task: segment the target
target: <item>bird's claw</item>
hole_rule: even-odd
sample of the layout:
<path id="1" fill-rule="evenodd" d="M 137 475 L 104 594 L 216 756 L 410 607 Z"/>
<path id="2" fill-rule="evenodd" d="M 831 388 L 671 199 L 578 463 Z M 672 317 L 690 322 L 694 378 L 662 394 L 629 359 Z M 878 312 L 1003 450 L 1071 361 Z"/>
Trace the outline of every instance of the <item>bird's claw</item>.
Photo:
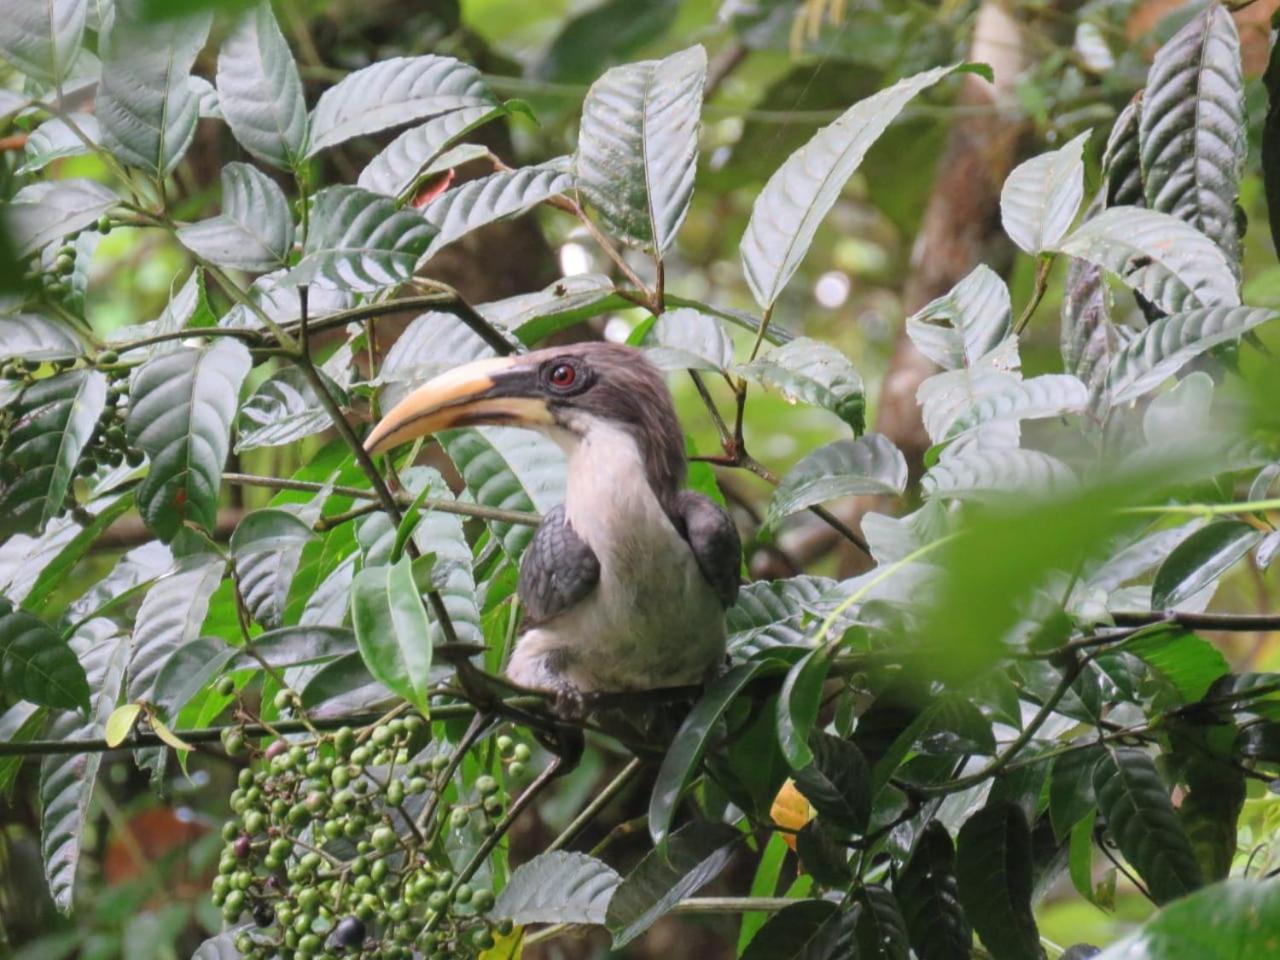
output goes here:
<path id="1" fill-rule="evenodd" d="M 586 700 L 581 690 L 572 685 L 564 684 L 556 687 L 553 691 L 552 711 L 558 718 L 572 722 L 579 722 L 585 718 L 587 711 Z"/>

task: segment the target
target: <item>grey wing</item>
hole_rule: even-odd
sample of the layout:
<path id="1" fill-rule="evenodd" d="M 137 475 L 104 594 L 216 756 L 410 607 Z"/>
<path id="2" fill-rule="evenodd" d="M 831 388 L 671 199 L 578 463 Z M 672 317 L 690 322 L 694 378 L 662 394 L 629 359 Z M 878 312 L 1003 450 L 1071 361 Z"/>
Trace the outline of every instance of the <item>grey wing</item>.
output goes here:
<path id="1" fill-rule="evenodd" d="M 561 504 L 547 514 L 523 556 L 518 581 L 517 592 L 525 613 L 524 626 L 531 626 L 548 621 L 568 609 L 588 595 L 597 585 L 600 572 L 600 563 L 587 543 L 580 538 L 567 521 L 564 508 Z"/>
<path id="2" fill-rule="evenodd" d="M 728 513 L 711 499 L 697 492 L 686 490 L 679 494 L 676 504 L 680 522 L 676 524 L 691 548 L 699 567 L 726 609 L 736 601 L 740 584 L 741 544 L 737 529 Z"/>

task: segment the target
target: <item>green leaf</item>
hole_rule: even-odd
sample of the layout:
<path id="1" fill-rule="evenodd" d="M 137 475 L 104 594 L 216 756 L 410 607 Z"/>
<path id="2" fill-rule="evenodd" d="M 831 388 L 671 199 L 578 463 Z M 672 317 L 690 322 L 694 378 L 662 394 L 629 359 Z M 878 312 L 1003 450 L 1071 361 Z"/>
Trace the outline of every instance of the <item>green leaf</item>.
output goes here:
<path id="1" fill-rule="evenodd" d="M 482 125 L 509 114 L 509 110 L 502 106 L 476 106 L 454 110 L 432 118 L 422 125 L 409 129 L 397 137 L 365 166 L 356 184 L 366 191 L 400 199 L 442 159 L 451 146 Z"/>
<path id="2" fill-rule="evenodd" d="M 1194 17 L 1159 49 L 1149 69 L 1139 124 L 1140 159 L 1147 207 L 1177 216 L 1217 243 L 1236 262 L 1242 253 L 1235 206 L 1247 151 L 1245 100 L 1239 36 L 1228 10 L 1212 5 Z"/>
<path id="3" fill-rule="evenodd" d="M 235 449 L 237 453 L 257 448 L 282 446 L 328 430 L 332 425 L 332 419 L 320 400 L 311 382 L 299 367 L 290 365 L 264 381 L 240 409 Z M 343 407 L 348 401 L 346 391 L 326 377 L 329 390 Z"/>
<path id="4" fill-rule="evenodd" d="M 692 894 L 721 873 L 737 851 L 742 834 L 722 823 L 695 822 L 686 825 L 666 839 L 665 845 L 649 852 L 618 886 L 609 902 L 606 923 L 613 936 L 613 949 L 620 949 L 640 935 L 681 900 Z"/>
<path id="5" fill-rule="evenodd" d="M 684 791 L 695 773 L 722 716 L 746 685 L 769 666 L 765 662 L 757 661 L 734 667 L 711 683 L 685 719 L 663 761 L 655 781 L 648 812 L 649 831 L 655 845 L 661 845 L 667 840 Z"/>
<path id="6" fill-rule="evenodd" d="M 776 720 L 777 735 L 779 746 L 792 769 L 798 770 L 814 762 L 814 755 L 809 745 L 821 705 L 822 691 L 830 666 L 830 657 L 824 648 L 816 648 L 797 661 L 788 672 L 779 693 Z"/>
<path id="7" fill-rule="evenodd" d="M 230 928 L 223 932 L 204 940 L 197 948 L 192 956 L 192 960 L 238 960 L 242 956 L 235 946 L 235 941 L 240 934 L 252 925 L 246 924 Z M 161 0 L 152 0 L 152 2 L 161 2 Z"/>
<path id="8" fill-rule="evenodd" d="M 0 675 L 5 689 L 20 698 L 39 705 L 68 710 L 89 710 L 90 692 L 85 671 L 73 650 L 44 622 L 24 611 L 13 609 L 7 600 L 0 596 Z"/>
<path id="9" fill-rule="evenodd" d="M 609 902 L 622 879 L 613 869 L 598 859 L 579 852 L 554 851 L 537 855 L 514 870 L 493 907 L 492 914 L 519 924 L 540 923 L 565 923 L 604 924 Z"/>
<path id="10" fill-rule="evenodd" d="M 1173 550 L 1157 570 L 1152 589 L 1152 610 L 1172 609 L 1213 584 L 1247 553 L 1261 538 L 1261 533 L 1249 524 L 1235 520 L 1220 520 L 1209 524 L 1192 533 Z"/>
<path id="11" fill-rule="evenodd" d="M 596 78 L 606 66 L 623 61 L 665 33 L 676 20 L 679 10 L 679 0 L 652 0 L 638 7 L 629 0 L 605 0 L 568 19 L 540 60 L 534 64 L 533 75 L 536 79 L 585 84 Z"/>
<path id="12" fill-rule="evenodd" d="M 798 576 L 790 579 L 771 581 L 757 581 L 743 586 L 734 606 L 727 611 L 728 650 L 735 660 L 741 660 L 772 647 L 805 644 L 808 636 L 806 624 L 821 597 L 835 582 L 823 577 Z"/>
<path id="13" fill-rule="evenodd" d="M 209 304 L 204 286 L 203 271 L 198 268 L 191 271 L 178 291 L 172 294 L 161 315 L 152 321 L 115 328 L 107 334 L 106 339 L 110 345 L 122 344 L 132 339 L 177 332 L 186 329 L 213 325 L 215 319 Z M 175 340 L 154 344 L 148 347 L 125 351 L 124 355 L 127 359 L 141 361 L 163 353 L 173 352 L 182 348 L 181 342 Z"/>
<path id="14" fill-rule="evenodd" d="M 1154 900 L 1161 904 L 1187 894 L 1201 886 L 1202 876 L 1193 851 L 1170 800 L 1169 793 L 1153 761 L 1146 753 L 1134 748 L 1108 748 L 1093 772 L 1093 783 L 1100 811 L 1106 819 L 1107 833 L 1142 878 Z"/>
<path id="15" fill-rule="evenodd" d="M 1245 307 L 1220 307 L 1212 309 L 1198 309 L 1159 318 L 1120 349 L 1110 367 L 1107 378 L 1112 403 L 1117 405 L 1139 398 L 1157 387 L 1195 357 L 1222 343 L 1233 341 L 1254 328 L 1280 315 L 1274 311 Z"/>
<path id="16" fill-rule="evenodd" d="M 1070 492 L 1076 485 L 1075 477 L 1062 461 L 1039 451 L 1012 448 L 1008 449 L 968 449 L 956 456 L 945 457 L 924 476 L 920 485 L 925 497 L 945 497 L 974 500 L 992 500 L 1013 492 L 1057 495 Z"/>
<path id="17" fill-rule="evenodd" d="M 834 960 L 838 957 L 850 957 L 856 945 L 852 920 L 857 916 L 854 912 L 843 913 L 838 905 L 828 900 L 798 900 L 777 913 L 764 924 L 741 955 L 742 960 Z"/>
<path id="18" fill-rule="evenodd" d="M 611 68 L 592 84 L 584 102 L 573 173 L 581 193 L 595 206 L 608 232 L 628 243 L 653 251 L 659 258 L 670 247 L 688 211 L 694 187 L 702 97 L 707 71 L 706 51 L 698 44 L 657 61 L 647 61 Z"/>
<path id="19" fill-rule="evenodd" d="M 175 722 L 184 708 L 216 677 L 237 654 L 237 650 L 216 637 L 202 636 L 193 638 L 172 651 L 166 659 L 157 676 L 152 690 L 152 703 L 159 718 Z"/>
<path id="20" fill-rule="evenodd" d="M 1102 754 L 1102 746 L 1090 745 L 1063 753 L 1052 759 L 1049 777 L 1049 814 L 1055 836 L 1061 841 L 1097 804 L 1092 783 L 1092 774 Z"/>
<path id="21" fill-rule="evenodd" d="M 775 895 L 788 848 L 786 841 L 780 832 L 774 832 L 763 849 L 752 882 L 749 895 L 753 897 L 767 897 Z M 736 952 L 739 957 L 745 955 L 747 947 L 770 918 L 764 911 L 752 911 L 743 914 Z"/>
<path id="22" fill-rule="evenodd" d="M 1041 154 L 1018 165 L 1007 177 L 1001 191 L 1000 204 L 1003 227 L 1014 243 L 1026 253 L 1036 255 L 1053 247 L 1065 235 L 1075 218 L 1084 194 L 1084 174 L 1083 151 L 1091 131 L 1087 131 L 1072 139 L 1060 149 Z"/>
<path id="23" fill-rule="evenodd" d="M 795 836 L 796 850 L 802 869 L 812 876 L 815 883 L 834 888 L 846 887 L 854 880 L 850 865 L 847 838 L 842 831 L 838 832 L 828 827 L 824 821 L 815 818 L 804 825 Z"/>
<path id="24" fill-rule="evenodd" d="M 433 650 L 428 638 L 430 624 L 414 579 L 409 558 L 404 556 L 396 565 L 366 568 L 357 575 L 352 584 L 351 599 L 352 618 L 360 654 L 371 674 L 388 688 L 414 705 L 424 714 L 429 712 L 430 670 Z"/>
<path id="25" fill-rule="evenodd" d="M 1140 658 L 1166 678 L 1177 689 L 1183 703 L 1192 703 L 1204 697 L 1215 680 L 1231 672 L 1226 660 L 1214 645 L 1198 635 L 1177 628 L 1156 630 L 1138 635 L 1123 645 L 1123 650 Z"/>
<path id="26" fill-rule="evenodd" d="M 398 208 L 393 200 L 350 186 L 336 186 L 321 191 L 314 197 L 309 234 L 303 259 L 286 277 L 284 282 L 294 286 L 313 283 L 359 293 L 373 292 L 409 279 L 437 231 L 417 211 Z"/>
<path id="27" fill-rule="evenodd" d="M 93 147 L 87 144 L 73 131 L 67 121 L 55 117 L 44 122 L 29 134 L 24 150 L 24 164 L 15 171 L 20 175 L 36 173 L 55 160 L 89 153 Z M 94 145 L 100 140 L 100 130 L 97 118 L 91 114 L 72 112 L 69 118 L 78 130 Z"/>
<path id="28" fill-rule="evenodd" d="M 906 321 L 906 330 L 917 349 L 948 371 L 973 366 L 1007 340 L 1012 330 L 1012 310 L 1008 288 L 998 274 L 984 265 L 979 265 L 948 292 L 927 304 Z"/>
<path id="29" fill-rule="evenodd" d="M 968 409 L 953 420 L 947 428 L 944 439 L 953 439 L 988 424 L 1057 417 L 1083 412 L 1089 400 L 1089 390 L 1076 376 L 1061 374 L 1045 374 L 1031 379 L 1002 384 L 978 398 Z"/>
<path id="30" fill-rule="evenodd" d="M 924 828 L 911 854 L 893 885 L 911 944 L 920 960 L 968 960 L 972 951 L 972 932 L 960 904 L 955 869 L 955 852 L 950 835 L 940 822 L 933 820 Z"/>
<path id="31" fill-rule="evenodd" d="M 1255 960 L 1270 950 L 1280 936 L 1280 883 L 1238 879 L 1222 882 L 1206 888 L 1158 912 L 1135 933 L 1099 954 L 1094 960 L 1163 960 L 1183 956 L 1203 960 Z"/>
<path id="32" fill-rule="evenodd" d="M 64 237 L 77 232 L 94 223 L 119 202 L 114 192 L 97 182 L 84 179 L 33 182 L 13 195 L 13 201 L 2 208 L 4 222 L 19 257 L 24 257 Z"/>
<path id="33" fill-rule="evenodd" d="M 1190 738 L 1174 737 L 1174 749 L 1183 751 L 1183 778 L 1188 788 L 1178 808 L 1178 814 L 1206 881 L 1224 880 L 1229 875 L 1238 847 L 1238 823 L 1246 797 L 1245 775 L 1239 768 L 1218 758 Z"/>
<path id="34" fill-rule="evenodd" d="M 41 529 L 53 518 L 64 511 L 76 467 L 95 429 L 106 404 L 107 377 L 99 371 L 82 368 L 37 381 L 24 390 L 12 411 L 14 416 L 7 439 L 0 447 L 0 457 L 17 470 L 10 481 L 0 481 L 0 537 Z"/>
<path id="35" fill-rule="evenodd" d="M 236 410 L 240 387 L 252 364 L 248 350 L 238 342 L 223 337 L 204 347 L 180 349 L 154 357 L 134 373 L 126 427 L 130 443 L 144 450 L 151 465 L 136 494 L 139 509 L 147 526 L 166 542 L 172 539 L 186 522 L 194 523 L 207 531 L 214 530 L 223 465 L 229 449 L 229 432 Z"/>
<path id="36" fill-rule="evenodd" d="M 545 164 L 498 172 L 465 183 L 446 192 L 429 203 L 423 210 L 423 217 L 437 233 L 422 256 L 423 261 L 429 259 L 442 248 L 470 232 L 495 221 L 521 214 L 536 205 L 568 191 L 572 185 L 572 178 L 556 160 Z"/>
<path id="37" fill-rule="evenodd" d="M 1032 857 L 1031 834 L 1023 810 L 1015 804 L 1005 802 L 989 804 L 966 820 L 958 835 L 956 864 L 959 896 L 967 916 L 994 960 L 1038 960 L 1041 956 L 1038 933 L 1031 906 L 1032 880 Z"/>
<path id="38" fill-rule="evenodd" d="M 811 763 L 792 772 L 796 787 L 809 801 L 821 817 L 831 824 L 859 833 L 866 831 L 871 812 L 871 774 L 866 761 L 856 746 L 850 742 L 820 731 L 810 734 L 809 745 L 813 758 Z"/>
<path id="39" fill-rule="evenodd" d="M 118 8 L 111 25 L 99 42 L 102 71 L 95 107 L 102 131 L 102 143 L 124 164 L 140 168 L 160 179 L 173 171 L 193 140 L 199 115 L 199 98 L 189 82 L 194 60 L 207 39 L 211 21 L 209 15 L 197 15 L 160 24 L 143 24 L 126 18 L 123 11 Z"/>
<path id="40" fill-rule="evenodd" d="M 222 168 L 222 197 L 223 211 L 220 215 L 179 228 L 177 234 L 179 241 L 197 256 L 220 266 L 252 272 L 268 271 L 287 264 L 294 240 L 294 226 L 287 198 L 274 180 L 248 164 L 230 163 Z"/>
<path id="41" fill-rule="evenodd" d="M 806 338 L 796 338 L 753 362 L 737 368 L 737 372 L 767 387 L 778 389 L 789 402 L 803 401 L 830 410 L 853 428 L 855 434 L 861 433 L 864 426 L 865 397 L 862 379 L 844 354 L 827 344 Z"/>
<path id="42" fill-rule="evenodd" d="M 663 371 L 688 370 L 727 371 L 733 362 L 733 342 L 720 320 L 714 316 L 692 308 L 679 308 L 664 312 L 656 319 L 646 343 L 646 357 Z"/>
<path id="43" fill-rule="evenodd" d="M 751 217 L 740 246 L 745 277 L 759 305 L 766 310 L 772 307 L 805 256 L 819 226 L 867 152 L 909 100 L 918 93 L 959 69 L 959 65 L 936 68 L 903 80 L 850 107 L 838 120 L 823 128 L 781 165 L 755 200 Z"/>
<path id="44" fill-rule="evenodd" d="M 818 449 L 808 455 L 783 476 L 773 496 L 765 522 L 765 528 L 774 528 L 782 519 L 807 507 L 840 497 L 854 495 L 899 495 L 905 489 L 908 471 L 905 458 L 893 443 L 882 435 L 872 433 L 855 440 L 841 440 Z"/>
<path id="45" fill-rule="evenodd" d="M 136 722 L 143 709 L 140 704 L 123 704 L 114 710 L 108 718 L 104 728 L 104 737 L 108 746 L 113 748 L 118 747 L 127 739 L 132 732 Z"/>
<path id="46" fill-rule="evenodd" d="M 474 429 L 447 432 L 440 435 L 442 446 L 462 477 L 467 490 L 478 504 L 503 509 L 540 512 L 544 514 L 563 501 L 566 481 L 564 458 L 553 442 L 531 431 L 500 427 L 482 427 Z M 487 521 L 488 526 L 511 560 L 518 561 L 536 531 L 532 527 L 498 521 Z"/>
<path id="47" fill-rule="evenodd" d="M 354 137 L 405 124 L 426 117 L 468 107 L 493 107 L 495 101 L 477 69 L 450 57 L 429 55 L 413 57 L 394 57 L 353 72 L 321 95 L 310 117 L 310 141 L 307 151 L 308 157 Z"/>
<path id="48" fill-rule="evenodd" d="M 68 75 L 80 48 L 86 24 L 88 4 L 82 0 L 25 0 L 25 2 L 7 3 L 0 21 L 0 57 L 31 78 L 51 86 L 59 86 Z"/>
<path id="49" fill-rule="evenodd" d="M 222 112 L 236 139 L 248 152 L 261 161 L 282 169 L 296 169 L 302 158 L 307 140 L 307 114 L 301 81 L 293 56 L 268 3 L 262 2 L 243 16 L 223 43 L 218 56 L 216 82 Z"/>
<path id="50" fill-rule="evenodd" d="M 1139 154 L 1139 124 L 1144 90 L 1139 90 L 1119 114 L 1112 127 L 1103 155 L 1103 177 L 1105 184 L 1107 206 L 1143 206 L 1145 202 L 1145 192 Z"/>
<path id="51" fill-rule="evenodd" d="M 11 743 L 25 743 L 33 740 L 45 730 L 47 709 L 21 700 L 7 709 L 0 717 L 0 742 Z M 17 777 L 20 772 L 24 757 L 20 754 L 0 758 L 0 798 L 10 800 Z"/>
<path id="52" fill-rule="evenodd" d="M 1113 273 L 1124 283 L 1165 312 L 1171 314 L 1203 307 L 1233 307 L 1240 303 L 1236 280 L 1228 256 L 1212 241 L 1173 215 L 1131 207 L 1116 207 L 1103 211 L 1080 226 L 1057 245 L 1057 251 L 1089 261 Z"/>
<path id="53" fill-rule="evenodd" d="M 252 639 L 251 646 L 254 654 L 240 650 L 229 664 L 228 670 L 259 669 L 263 660 L 273 668 L 280 669 L 335 660 L 358 652 L 355 637 L 351 630 L 343 626 L 313 624 L 283 627 L 263 632 Z"/>
<path id="54" fill-rule="evenodd" d="M 41 847 L 46 876 L 55 905 L 65 914 L 71 910 L 77 870 L 102 753 L 88 752 L 47 756 L 41 764 L 39 790 L 41 805 Z M 129 645 L 128 634 L 117 633 L 115 626 L 103 621 L 94 621 L 83 628 L 72 642 L 82 657 L 86 673 L 95 693 L 91 715 L 87 718 L 77 713 L 59 713 L 52 717 L 46 736 L 57 740 L 102 737 L 122 690 Z"/>
<path id="55" fill-rule="evenodd" d="M 133 650 L 129 666 L 128 701 L 155 703 L 157 682 L 162 670 L 173 654 L 198 636 L 209 609 L 210 600 L 222 579 L 225 564 L 222 559 L 213 554 L 194 554 L 180 560 L 171 573 L 156 581 L 144 597 L 136 618 L 133 635 Z"/>
<path id="56" fill-rule="evenodd" d="M 279 508 L 264 508 L 247 513 L 232 533 L 229 542 L 230 554 L 234 559 L 265 551 L 275 552 L 304 545 L 318 536 L 313 529 L 295 514 L 287 510 Z"/>
<path id="57" fill-rule="evenodd" d="M 858 960 L 910 960 L 910 951 L 904 919 L 894 895 L 884 886 L 877 884 L 868 884 L 861 887 L 856 896 L 857 901 L 862 907 L 855 926 L 858 945 Z"/>
<path id="58" fill-rule="evenodd" d="M 15 314 L 8 316 L 0 316 L 0 360 L 19 358 L 26 360 L 55 360 L 75 358 L 83 353 L 84 349 L 77 335 L 73 329 L 60 321 L 36 315 Z"/>

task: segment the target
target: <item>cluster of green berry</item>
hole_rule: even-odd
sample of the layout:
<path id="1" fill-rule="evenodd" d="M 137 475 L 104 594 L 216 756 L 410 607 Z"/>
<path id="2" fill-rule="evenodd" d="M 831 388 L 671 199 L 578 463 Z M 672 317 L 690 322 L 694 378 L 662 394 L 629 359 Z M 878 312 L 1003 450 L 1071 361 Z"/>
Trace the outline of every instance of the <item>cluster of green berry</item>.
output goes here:
<path id="1" fill-rule="evenodd" d="M 95 364 L 113 377 L 108 389 L 106 405 L 78 467 L 79 472 L 84 476 L 92 476 L 99 466 L 119 467 L 123 462 L 132 467 L 140 466 L 145 457 L 141 449 L 129 445 L 124 428 L 128 410 L 128 386 L 127 371 L 116 367 L 118 357 L 114 350 L 102 350 L 95 358 Z"/>
<path id="2" fill-rule="evenodd" d="M 224 847 L 212 896 L 228 923 L 237 923 L 246 912 L 254 920 L 236 937 L 236 949 L 249 960 L 355 957 L 406 960 L 416 955 L 432 958 L 475 957 L 512 928 L 487 916 L 495 904 L 493 892 L 456 874 L 444 841 L 447 831 L 473 828 L 481 836 L 493 835 L 506 807 L 501 786 L 493 776 L 480 776 L 473 785 L 474 797 L 466 801 L 448 779 L 457 766 L 449 753 L 421 750 L 431 734 L 422 718 L 411 714 L 356 731 L 348 727 L 298 740 L 277 739 L 259 753 L 239 729 L 227 732 L 222 741 L 231 755 L 256 754 L 253 768 L 243 770 L 229 802 L 236 817 L 223 827 Z M 528 747 L 503 736 L 509 756 L 528 755 Z M 285 690 L 276 698 L 281 708 L 296 704 L 296 694 Z"/>
<path id="3" fill-rule="evenodd" d="M 41 286 L 45 295 L 52 300 L 63 301 L 73 292 L 68 278 L 74 273 L 77 253 L 75 243 L 76 235 L 65 237 L 63 244 L 55 253 L 51 267 L 41 270 L 38 263 L 24 274 L 24 279 L 28 284 Z M 113 225 L 111 218 L 105 214 L 96 221 L 95 227 L 98 232 L 105 235 L 111 232 Z"/>

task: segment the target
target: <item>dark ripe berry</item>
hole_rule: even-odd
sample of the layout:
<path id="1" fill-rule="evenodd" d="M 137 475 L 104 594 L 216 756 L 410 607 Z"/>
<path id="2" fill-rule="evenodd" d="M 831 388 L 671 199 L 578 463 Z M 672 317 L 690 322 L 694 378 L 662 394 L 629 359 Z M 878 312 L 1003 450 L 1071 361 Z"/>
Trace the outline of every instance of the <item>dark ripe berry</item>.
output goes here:
<path id="1" fill-rule="evenodd" d="M 254 905 L 253 916 L 254 922 L 258 927 L 263 928 L 270 926 L 274 921 L 274 916 L 269 905 L 263 902 L 260 902 Z"/>
<path id="2" fill-rule="evenodd" d="M 97 461 L 91 456 L 87 456 L 80 461 L 77 467 L 77 472 L 84 477 L 90 477 L 95 473 L 98 467 Z"/>
<path id="3" fill-rule="evenodd" d="M 216 690 L 218 694 L 225 697 L 234 694 L 235 690 L 235 682 L 233 678 L 228 676 L 220 678 L 216 686 Z"/>
<path id="4" fill-rule="evenodd" d="M 130 466 L 135 467 L 140 466 L 145 458 L 145 454 L 139 449 L 133 448 L 126 451 L 125 457 L 126 461 Z"/>
<path id="5" fill-rule="evenodd" d="M 233 848 L 235 857 L 240 860 L 245 860 L 250 856 L 251 850 L 251 842 L 249 836 L 242 835 L 236 838 Z"/>
<path id="6" fill-rule="evenodd" d="M 338 923 L 333 935 L 334 943 L 343 948 L 351 948 L 359 946 L 363 943 L 366 935 L 366 930 L 364 922 L 356 916 L 347 916 Z"/>

